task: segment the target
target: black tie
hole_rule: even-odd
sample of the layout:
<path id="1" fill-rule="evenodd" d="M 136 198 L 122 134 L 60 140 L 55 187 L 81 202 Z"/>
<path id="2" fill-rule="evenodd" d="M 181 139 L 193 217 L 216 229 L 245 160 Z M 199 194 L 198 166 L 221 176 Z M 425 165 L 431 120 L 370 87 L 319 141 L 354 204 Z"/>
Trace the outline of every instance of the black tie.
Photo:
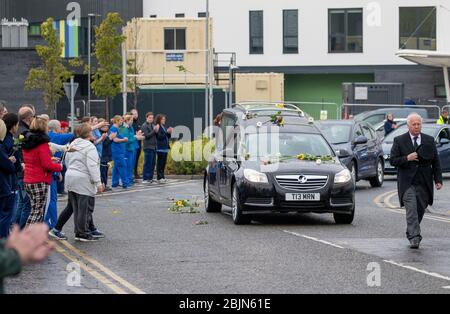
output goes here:
<path id="1" fill-rule="evenodd" d="M 418 141 L 418 137 L 416 137 L 418 136 L 414 137 L 414 150 L 417 150 L 418 146 L 417 139 Z"/>

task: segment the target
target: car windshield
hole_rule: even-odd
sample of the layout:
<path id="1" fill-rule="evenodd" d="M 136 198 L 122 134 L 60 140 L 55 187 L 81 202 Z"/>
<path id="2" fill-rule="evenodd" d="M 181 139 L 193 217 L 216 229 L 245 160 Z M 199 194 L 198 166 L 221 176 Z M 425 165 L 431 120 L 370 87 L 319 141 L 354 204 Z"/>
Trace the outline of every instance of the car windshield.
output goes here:
<path id="1" fill-rule="evenodd" d="M 404 125 L 400 127 L 387 135 L 384 140 L 385 143 L 393 143 L 395 137 L 399 136 L 409 131 L 407 125 Z M 435 135 L 435 128 L 431 126 L 426 126 L 426 125 L 422 127 L 422 133 L 432 136 L 434 139 Z"/>
<path id="2" fill-rule="evenodd" d="M 245 138 L 244 153 L 254 157 L 281 156 L 296 156 L 302 154 L 309 154 L 315 156 L 334 156 L 334 153 L 326 141 L 321 134 L 293 133 L 256 133 L 254 134 L 247 134 Z"/>
<path id="3" fill-rule="evenodd" d="M 352 126 L 348 124 L 334 124 L 334 125 L 326 123 L 327 124 L 320 124 L 320 128 L 322 132 L 325 137 L 330 143 L 335 145 L 337 144 L 341 144 L 346 143 L 350 141 L 350 138 Z"/>

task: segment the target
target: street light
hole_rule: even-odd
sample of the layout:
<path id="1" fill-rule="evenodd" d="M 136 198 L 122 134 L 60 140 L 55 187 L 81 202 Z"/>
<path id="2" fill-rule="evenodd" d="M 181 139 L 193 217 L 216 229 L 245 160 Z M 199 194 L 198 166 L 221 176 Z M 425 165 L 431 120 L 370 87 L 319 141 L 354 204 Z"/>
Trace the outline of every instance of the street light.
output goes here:
<path id="1" fill-rule="evenodd" d="M 91 13 L 89 14 L 88 15 L 88 93 L 87 112 L 87 116 L 90 116 L 91 112 L 91 50 L 92 42 L 91 35 L 92 31 L 91 18 L 99 17 L 102 15 Z"/>

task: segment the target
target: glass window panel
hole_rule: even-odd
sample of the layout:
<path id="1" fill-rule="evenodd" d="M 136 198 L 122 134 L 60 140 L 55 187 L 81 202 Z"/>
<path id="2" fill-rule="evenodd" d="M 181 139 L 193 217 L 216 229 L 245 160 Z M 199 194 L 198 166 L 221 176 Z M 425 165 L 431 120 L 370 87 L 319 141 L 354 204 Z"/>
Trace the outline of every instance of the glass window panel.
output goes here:
<path id="1" fill-rule="evenodd" d="M 340 11 L 330 11 L 330 51 L 345 51 L 346 47 L 345 23 L 345 13 Z"/>
<path id="2" fill-rule="evenodd" d="M 298 10 L 284 10 L 283 13 L 283 53 L 298 53 Z"/>
<path id="3" fill-rule="evenodd" d="M 164 31 L 165 49 L 166 50 L 174 50 L 175 48 L 175 30 L 173 29 L 165 29 Z"/>
<path id="4" fill-rule="evenodd" d="M 250 54 L 263 54 L 263 44 L 264 46 L 263 37 L 263 11 L 250 11 Z"/>
<path id="5" fill-rule="evenodd" d="M 400 48 L 403 49 L 436 50 L 436 7 L 401 7 L 399 10 L 399 18 Z"/>
<path id="6" fill-rule="evenodd" d="M 176 44 L 175 49 L 178 50 L 185 50 L 186 48 L 186 29 L 176 29 Z"/>

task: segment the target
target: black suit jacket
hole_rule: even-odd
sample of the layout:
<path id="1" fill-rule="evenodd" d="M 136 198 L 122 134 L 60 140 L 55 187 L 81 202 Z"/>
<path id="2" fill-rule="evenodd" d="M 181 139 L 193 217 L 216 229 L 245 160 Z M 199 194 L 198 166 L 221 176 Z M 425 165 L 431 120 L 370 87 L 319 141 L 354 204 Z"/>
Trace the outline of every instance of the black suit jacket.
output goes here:
<path id="1" fill-rule="evenodd" d="M 434 138 L 428 135 L 421 133 L 421 144 L 422 148 L 427 150 L 427 154 L 430 159 L 426 160 L 420 159 L 420 161 L 408 161 L 407 156 L 415 151 L 409 132 L 395 138 L 391 151 L 391 155 L 390 159 L 391 165 L 398 168 L 398 175 L 397 179 L 398 191 L 401 206 L 404 206 L 402 199 L 404 194 L 412 184 L 414 178 L 419 171 L 419 179 L 426 187 L 426 189 L 429 194 L 429 205 L 433 205 L 434 189 L 434 183 L 442 183 L 442 175 L 439 158 Z"/>

